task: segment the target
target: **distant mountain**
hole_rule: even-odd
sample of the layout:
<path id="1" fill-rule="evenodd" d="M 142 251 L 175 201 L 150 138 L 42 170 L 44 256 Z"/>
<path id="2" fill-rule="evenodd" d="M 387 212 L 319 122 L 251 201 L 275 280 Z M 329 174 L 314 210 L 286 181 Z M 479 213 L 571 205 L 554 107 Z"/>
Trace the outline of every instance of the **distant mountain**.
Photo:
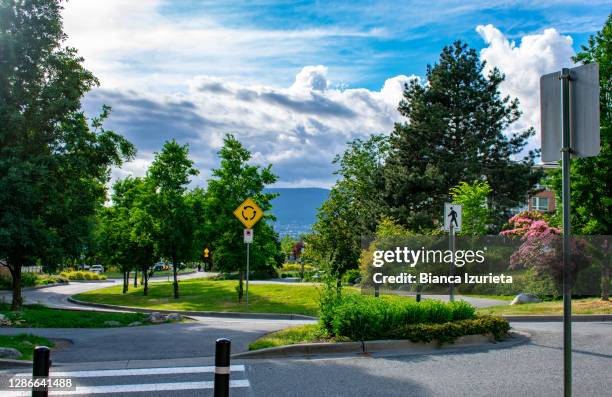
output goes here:
<path id="1" fill-rule="evenodd" d="M 277 220 L 274 225 L 275 230 L 281 235 L 290 235 L 296 237 L 300 234 L 310 232 L 312 224 L 316 221 L 317 210 L 329 196 L 329 190 L 321 188 L 266 188 L 266 192 L 280 194 L 272 202 L 273 207 L 271 212 L 276 216 Z"/>

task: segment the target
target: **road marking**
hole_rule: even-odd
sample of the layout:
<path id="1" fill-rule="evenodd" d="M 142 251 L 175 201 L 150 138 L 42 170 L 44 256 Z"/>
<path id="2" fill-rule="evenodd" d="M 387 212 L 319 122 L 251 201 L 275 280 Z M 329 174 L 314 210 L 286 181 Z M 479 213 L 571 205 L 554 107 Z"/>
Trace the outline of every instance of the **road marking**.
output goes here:
<path id="1" fill-rule="evenodd" d="M 165 383 L 143 384 L 110 385 L 108 386 L 77 386 L 76 390 L 54 391 L 49 391 L 49 395 L 53 396 L 72 395 L 77 395 L 81 394 L 88 395 L 94 394 L 115 393 L 149 392 L 162 391 L 194 390 L 209 389 L 214 389 L 214 381 L 203 381 L 201 382 L 183 382 Z M 241 380 L 230 380 L 230 388 L 250 387 L 249 381 L 245 379 Z M 12 397 L 27 396 L 31 395 L 31 391 L 10 391 L 2 394 L 6 397 Z"/>
<path id="2" fill-rule="evenodd" d="M 50 376 L 55 377 L 88 378 L 127 376 L 150 375 L 183 374 L 192 373 L 214 373 L 215 366 L 196 366 L 192 367 L 173 367 L 151 368 L 130 369 L 112 370 L 96 370 L 59 372 L 53 371 L 50 372 Z M 235 372 L 241 372 L 245 371 L 244 365 L 230 365 L 230 371 Z M 31 373 L 20 373 L 13 376 L 17 377 L 27 377 L 31 376 Z"/>

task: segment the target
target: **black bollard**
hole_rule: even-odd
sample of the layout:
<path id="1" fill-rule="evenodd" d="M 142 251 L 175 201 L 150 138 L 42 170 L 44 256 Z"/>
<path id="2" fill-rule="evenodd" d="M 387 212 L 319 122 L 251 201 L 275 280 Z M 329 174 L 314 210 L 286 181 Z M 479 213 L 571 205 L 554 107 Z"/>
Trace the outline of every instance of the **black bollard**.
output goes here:
<path id="1" fill-rule="evenodd" d="M 375 285 L 374 288 L 374 295 L 375 297 L 379 297 L 379 288 L 381 288 L 377 285 Z"/>
<path id="2" fill-rule="evenodd" d="M 231 340 L 224 338 L 216 339 L 215 364 L 214 393 L 214 397 L 229 397 L 230 370 L 230 360 Z"/>
<path id="3" fill-rule="evenodd" d="M 34 348 L 33 371 L 33 378 L 42 377 L 46 378 L 49 376 L 50 362 L 50 349 L 45 346 L 38 346 Z M 43 390 L 32 390 L 32 397 L 48 397 L 48 390 L 46 385 Z"/>
<path id="4" fill-rule="evenodd" d="M 419 284 L 416 288 L 416 302 L 420 302 L 421 300 L 421 287 Z"/>

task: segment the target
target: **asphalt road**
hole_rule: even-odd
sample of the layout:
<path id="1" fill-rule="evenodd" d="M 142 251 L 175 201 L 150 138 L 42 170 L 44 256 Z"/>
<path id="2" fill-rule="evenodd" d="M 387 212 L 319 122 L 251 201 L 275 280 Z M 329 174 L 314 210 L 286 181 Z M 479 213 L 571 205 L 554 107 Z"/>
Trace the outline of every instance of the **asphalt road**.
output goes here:
<path id="1" fill-rule="evenodd" d="M 520 323 L 512 325 L 533 335 L 529 343 L 501 349 L 496 345 L 457 351 L 433 352 L 429 354 L 370 356 L 350 356 L 331 358 L 260 360 L 234 360 L 232 396 L 518 396 L 562 396 L 562 323 Z M 92 329 L 20 329 L 0 328 L 0 334 L 31 332 L 47 337 L 68 339 L 73 343 L 53 353 L 54 366 L 52 374 L 63 370 L 77 382 L 79 395 L 124 396 L 189 396 L 212 395 L 214 340 L 222 336 L 232 339 L 232 352 L 245 351 L 249 342 L 266 333 L 308 321 L 237 319 L 200 317 L 195 322 L 126 328 Z M 612 396 L 612 322 L 574 323 L 574 396 Z M 65 308 L 66 298 L 71 294 L 108 285 L 75 283 L 68 286 L 26 291 L 27 300 Z M 5 382 L 16 372 L 30 372 L 14 370 L 0 371 L 0 382 Z M 0 390 L 2 396 L 14 395 Z M 103 372 L 109 369 L 120 371 L 113 373 Z"/>
<path id="2" fill-rule="evenodd" d="M 471 396 L 535 396 L 542 397 L 562 395 L 562 336 L 560 323 L 519 323 L 514 325 L 533 334 L 530 342 L 506 348 L 489 347 L 452 351 L 442 351 L 428 354 L 372 356 L 350 356 L 318 359 L 234 360 L 231 378 L 233 383 L 231 396 Z M 81 395 L 122 396 L 193 396 L 212 395 L 212 357 L 192 357 L 183 359 L 86 363 L 77 363 L 52 367 L 56 374 L 75 377 Z M 609 396 L 612 385 L 612 323 L 574 323 L 574 396 Z M 4 382 L 16 372 L 29 372 L 22 370 L 7 370 L 0 372 L 0 382 Z M 192 344 L 195 348 L 193 355 L 211 353 Z M 252 320 L 240 320 L 234 326 L 239 329 Z M 98 349 L 103 349 L 108 340 L 102 339 Z M 188 342 L 180 340 L 174 346 L 178 347 Z M 123 346 L 117 344 L 112 350 L 123 350 Z M 167 331 L 166 338 L 174 337 L 175 333 Z M 114 369 L 119 372 L 107 373 L 104 369 Z M 87 353 L 83 359 L 93 357 Z"/>

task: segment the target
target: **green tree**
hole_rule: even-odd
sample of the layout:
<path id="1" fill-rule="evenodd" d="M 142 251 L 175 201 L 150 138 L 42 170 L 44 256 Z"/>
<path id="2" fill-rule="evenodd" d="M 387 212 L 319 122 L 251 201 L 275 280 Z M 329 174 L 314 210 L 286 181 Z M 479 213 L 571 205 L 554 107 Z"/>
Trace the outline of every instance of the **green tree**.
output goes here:
<path id="1" fill-rule="evenodd" d="M 474 181 L 471 185 L 466 182 L 461 182 L 450 190 L 450 193 L 453 203 L 462 204 L 462 229 L 459 235 L 482 235 L 487 233 L 487 227 L 491 221 L 490 211 L 487 203 L 487 199 L 492 190 L 486 181 Z"/>
<path id="2" fill-rule="evenodd" d="M 200 172 L 193 166 L 193 162 L 188 156 L 188 145 L 182 146 L 174 140 L 165 142 L 161 151 L 155 154 L 155 158 L 147 173 L 147 180 L 155 191 L 149 210 L 150 217 L 156 220 L 153 234 L 157 252 L 163 257 L 170 259 L 173 265 L 173 283 L 174 297 L 179 299 L 179 289 L 177 273 L 179 264 L 193 256 L 193 239 L 195 228 L 193 214 L 187 200 L 187 186 L 190 182 L 190 177 L 196 175 Z"/>
<path id="3" fill-rule="evenodd" d="M 317 215 L 317 220 L 313 226 L 313 233 L 307 237 L 307 255 L 314 260 L 332 267 L 331 272 L 341 278 L 345 271 L 357 267 L 361 248 L 361 238 L 373 234 L 380 218 L 384 215 L 387 209 L 381 193 L 384 189 L 383 166 L 388 150 L 388 139 L 382 135 L 373 135 L 369 140 L 363 141 L 358 139 L 350 142 L 344 153 L 334 159 L 334 163 L 340 167 L 336 174 L 341 176 L 334 186 L 327 201 L 321 207 Z"/>
<path id="4" fill-rule="evenodd" d="M 531 152 L 519 162 L 512 159 L 524 149 L 528 138 L 534 134 L 533 128 L 509 137 L 504 134 L 520 115 L 518 100 L 500 96 L 499 87 L 505 76 L 495 67 L 486 77 L 483 73 L 485 63 L 480 61 L 477 52 L 457 40 L 453 45 L 443 48 L 438 64 L 428 66 L 426 71 L 427 83 L 422 84 L 415 80 L 407 84 L 398 111 L 408 120 L 396 124 L 390 138 L 390 154 L 385 166 L 385 180 L 386 200 L 391 210 L 388 214 L 415 231 L 429 231 L 435 228 L 441 218 L 442 209 L 449 189 L 462 181 L 470 182 L 485 179 L 491 187 L 490 203 L 496 223 L 501 224 L 508 217 L 506 212 L 523 200 L 528 191 L 539 179 L 538 172 L 531 170 L 536 153 Z"/>
<path id="5" fill-rule="evenodd" d="M 5 0 L 0 3 L 0 121 L 0 257 L 5 259 L 13 280 L 12 310 L 19 310 L 22 304 L 21 289 L 21 267 L 33 263 L 38 259 L 44 263 L 57 263 L 64 258 L 79 256 L 91 230 L 94 214 L 103 202 L 110 166 L 117 165 L 134 154 L 134 147 L 117 134 L 102 128 L 102 122 L 110 110 L 104 107 L 101 117 L 94 119 L 91 128 L 81 109 L 81 97 L 98 83 L 94 76 L 82 66 L 83 61 L 74 49 L 61 47 L 66 38 L 62 28 L 60 0 L 33 0 L 29 1 Z"/>
<path id="6" fill-rule="evenodd" d="M 220 168 L 213 170 L 212 178 L 208 182 L 209 212 L 215 216 L 211 221 L 212 236 L 214 236 L 213 247 L 213 255 L 216 268 L 224 272 L 239 272 L 240 280 L 237 288 L 239 300 L 242 300 L 242 282 L 246 260 L 246 249 L 243 240 L 243 232 L 244 226 L 234 217 L 233 212 L 246 198 L 250 197 L 260 206 L 263 211 L 271 210 L 271 200 L 277 195 L 269 193 L 264 193 L 263 189 L 277 180 L 271 169 L 271 164 L 264 168 L 247 164 L 252 155 L 233 135 L 229 134 L 224 139 L 224 144 L 219 153 L 220 161 Z M 254 226 L 254 239 L 250 249 L 250 266 L 253 271 L 273 271 L 280 261 L 280 245 L 277 235 L 265 219 L 273 219 L 272 215 L 267 215 Z"/>
<path id="7" fill-rule="evenodd" d="M 585 64 L 596 62 L 599 66 L 600 88 L 600 112 L 601 150 L 599 155 L 594 157 L 572 159 L 570 184 L 571 198 L 571 222 L 574 233 L 581 234 L 597 234 L 608 235 L 612 234 L 612 67 L 612 13 L 608 18 L 601 31 L 590 37 L 587 46 L 582 46 L 582 50 L 573 58 L 574 62 Z M 562 183 L 561 170 L 552 170 L 546 184 L 557 192 L 558 202 L 561 202 Z M 563 207 L 559 206 L 557 210 L 561 211 Z"/>

